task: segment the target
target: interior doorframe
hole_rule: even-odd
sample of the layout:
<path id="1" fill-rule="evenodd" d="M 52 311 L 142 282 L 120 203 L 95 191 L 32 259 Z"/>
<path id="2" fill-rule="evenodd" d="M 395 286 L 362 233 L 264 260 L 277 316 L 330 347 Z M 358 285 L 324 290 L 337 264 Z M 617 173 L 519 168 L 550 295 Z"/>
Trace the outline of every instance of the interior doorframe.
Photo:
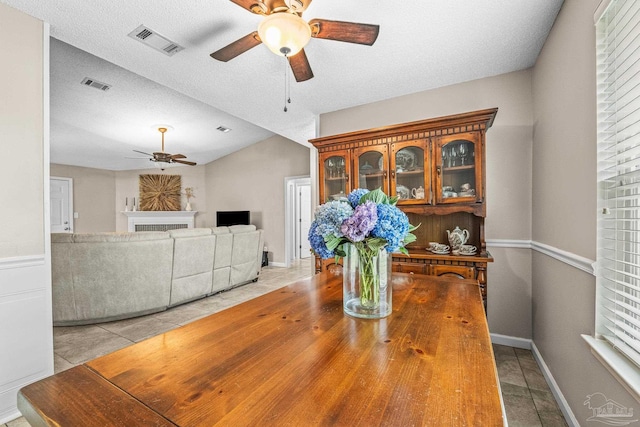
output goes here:
<path id="1" fill-rule="evenodd" d="M 295 176 L 293 177 L 285 177 L 284 182 L 285 206 L 285 225 L 284 229 L 285 241 L 285 252 L 284 267 L 290 267 L 292 258 L 295 253 L 295 220 L 296 216 L 295 212 L 296 204 L 296 196 L 295 189 L 297 185 L 307 185 L 311 186 L 311 180 L 310 176 Z M 312 214 L 312 204 L 308 208 Z M 313 193 L 311 199 L 313 202 Z"/>
<path id="2" fill-rule="evenodd" d="M 69 224 L 70 228 L 69 233 L 74 233 L 75 229 L 75 214 L 73 208 L 74 205 L 73 200 L 74 189 L 73 188 L 73 179 L 68 177 L 64 177 L 50 176 L 49 179 L 49 184 L 52 179 L 60 180 L 63 181 L 67 181 L 69 186 L 68 206 L 69 218 Z"/>

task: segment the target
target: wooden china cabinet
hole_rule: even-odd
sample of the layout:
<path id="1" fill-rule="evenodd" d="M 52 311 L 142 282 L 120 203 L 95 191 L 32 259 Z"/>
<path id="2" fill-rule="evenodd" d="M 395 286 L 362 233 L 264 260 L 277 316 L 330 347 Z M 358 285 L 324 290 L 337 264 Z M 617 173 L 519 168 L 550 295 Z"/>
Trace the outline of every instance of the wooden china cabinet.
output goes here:
<path id="1" fill-rule="evenodd" d="M 386 193 L 399 198 L 397 205 L 408 215 L 411 224 L 421 224 L 415 233 L 418 241 L 408 246 L 409 255 L 393 254 L 393 271 L 478 279 L 486 303 L 487 281 L 486 267 L 493 259 L 486 249 L 484 230 L 484 222 L 486 215 L 485 184 L 485 135 L 499 110 L 495 108 L 319 138 L 310 141 L 319 151 L 319 191 L 320 203 L 338 199 L 356 188 L 381 189 Z M 479 248 L 475 255 L 435 254 L 426 250 L 430 242 L 448 243 L 447 230 L 453 230 L 456 226 L 469 231 L 469 243 Z M 335 268 L 334 260 L 322 260 L 316 257 L 316 271 Z"/>

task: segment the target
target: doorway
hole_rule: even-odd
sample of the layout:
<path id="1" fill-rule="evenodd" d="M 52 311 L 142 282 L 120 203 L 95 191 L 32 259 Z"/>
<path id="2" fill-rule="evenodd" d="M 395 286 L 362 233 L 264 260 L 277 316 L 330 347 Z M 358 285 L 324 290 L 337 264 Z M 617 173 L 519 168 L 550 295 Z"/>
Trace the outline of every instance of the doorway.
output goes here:
<path id="1" fill-rule="evenodd" d="M 73 182 L 72 178 L 50 177 L 50 211 L 51 233 L 74 233 L 73 208 Z"/>
<path id="2" fill-rule="evenodd" d="M 290 267 L 292 262 L 298 259 L 305 259 L 311 257 L 310 246 L 308 240 L 308 233 L 312 219 L 311 184 L 310 177 L 287 177 L 285 181 L 285 266 Z"/>

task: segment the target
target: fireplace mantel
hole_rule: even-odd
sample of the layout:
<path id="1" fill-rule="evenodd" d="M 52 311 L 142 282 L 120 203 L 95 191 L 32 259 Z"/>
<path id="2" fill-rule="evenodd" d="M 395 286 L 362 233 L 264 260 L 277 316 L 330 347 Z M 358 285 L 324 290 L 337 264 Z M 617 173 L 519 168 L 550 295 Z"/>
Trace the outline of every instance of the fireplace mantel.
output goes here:
<path id="1" fill-rule="evenodd" d="M 162 230 L 180 228 L 194 228 L 194 219 L 197 211 L 123 211 L 122 213 L 128 217 L 128 232 L 143 231 Z"/>

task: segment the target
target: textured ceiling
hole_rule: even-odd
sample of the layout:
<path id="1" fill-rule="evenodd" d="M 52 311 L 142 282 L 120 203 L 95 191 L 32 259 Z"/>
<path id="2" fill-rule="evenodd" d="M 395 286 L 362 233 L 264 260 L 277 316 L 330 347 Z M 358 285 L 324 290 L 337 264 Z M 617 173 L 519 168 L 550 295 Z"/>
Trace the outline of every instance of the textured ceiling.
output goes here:
<path id="1" fill-rule="evenodd" d="M 147 168 L 150 162 L 125 158 L 137 156 L 130 150 L 159 151 L 160 134 L 151 127 L 162 122 L 176 128 L 165 136 L 166 152 L 186 154 L 190 159 L 203 164 L 277 133 L 302 144 L 314 137 L 319 114 L 420 91 L 532 67 L 561 6 L 563 0 L 427 0 L 416 2 L 393 0 L 380 1 L 314 0 L 302 17 L 380 24 L 378 41 L 371 47 L 313 38 L 305 49 L 315 77 L 307 82 L 291 83 L 292 103 L 284 113 L 285 61 L 261 45 L 224 64 L 209 58 L 210 53 L 255 30 L 261 18 L 226 0 L 158 0 L 152 1 L 117 0 L 0 0 L 5 3 L 51 24 L 51 162 L 117 170 Z M 186 48 L 171 58 L 126 36 L 142 24 Z M 105 93 L 79 84 L 86 76 L 114 86 Z M 234 129 L 225 135 L 214 129 L 221 125 Z"/>

